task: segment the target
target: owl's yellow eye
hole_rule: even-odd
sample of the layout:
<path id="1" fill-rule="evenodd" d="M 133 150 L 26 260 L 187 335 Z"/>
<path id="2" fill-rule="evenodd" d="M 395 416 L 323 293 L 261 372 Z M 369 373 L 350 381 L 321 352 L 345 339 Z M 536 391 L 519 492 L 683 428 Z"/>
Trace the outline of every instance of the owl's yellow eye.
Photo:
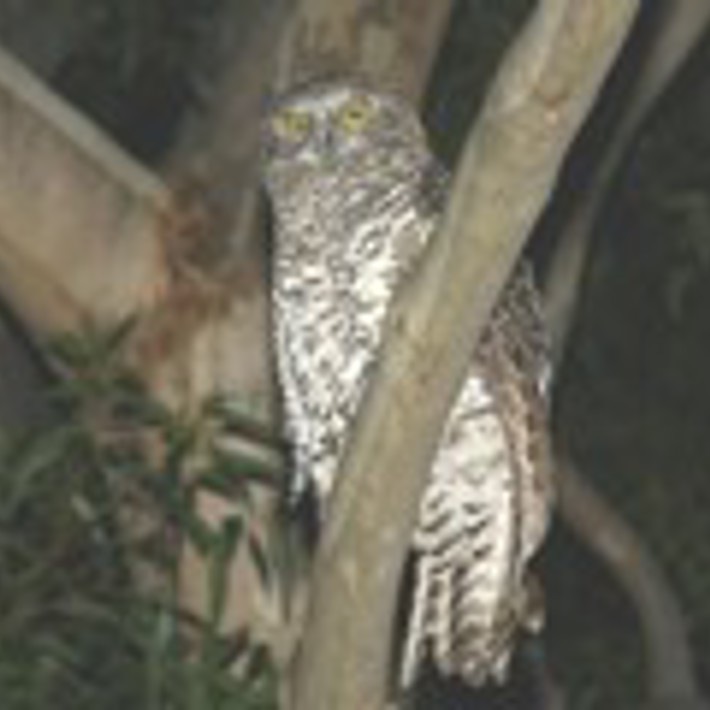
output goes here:
<path id="1" fill-rule="evenodd" d="M 306 134 L 310 128 L 311 122 L 311 117 L 305 112 L 293 109 L 284 109 L 275 115 L 272 120 L 272 129 L 275 135 L 283 139 L 292 140 L 300 138 Z"/>
<path id="2" fill-rule="evenodd" d="M 374 116 L 374 105 L 371 100 L 364 96 L 354 97 L 345 103 L 339 110 L 336 117 L 339 127 L 349 133 L 355 133 L 364 129 Z"/>

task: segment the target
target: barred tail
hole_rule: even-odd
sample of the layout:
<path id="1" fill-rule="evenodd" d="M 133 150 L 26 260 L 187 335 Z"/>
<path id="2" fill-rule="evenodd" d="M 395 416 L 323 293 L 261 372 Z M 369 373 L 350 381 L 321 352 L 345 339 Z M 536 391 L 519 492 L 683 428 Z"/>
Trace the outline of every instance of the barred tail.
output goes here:
<path id="1" fill-rule="evenodd" d="M 480 685 L 489 679 L 503 680 L 508 664 L 513 630 L 518 622 L 516 606 L 520 596 L 515 551 L 517 542 L 513 476 L 505 450 L 504 431 L 491 411 L 480 410 L 462 424 L 467 435 L 461 439 L 461 446 L 450 446 L 435 464 L 431 481 L 423 497 L 413 541 L 415 563 L 412 601 L 402 658 L 401 681 L 403 688 L 411 685 L 423 660 L 428 656 L 442 674 L 459 676 L 472 685 Z"/>
<path id="2" fill-rule="evenodd" d="M 478 686 L 489 680 L 501 682 L 505 679 L 511 653 L 513 632 L 518 622 L 512 609 L 501 615 L 495 613 L 496 601 L 492 598 L 495 591 L 488 586 L 477 565 L 457 566 L 430 555 L 425 555 L 417 559 L 412 603 L 404 645 L 400 677 L 401 688 L 411 686 L 424 659 L 428 656 L 441 674 L 448 676 L 458 676 L 471 685 Z"/>

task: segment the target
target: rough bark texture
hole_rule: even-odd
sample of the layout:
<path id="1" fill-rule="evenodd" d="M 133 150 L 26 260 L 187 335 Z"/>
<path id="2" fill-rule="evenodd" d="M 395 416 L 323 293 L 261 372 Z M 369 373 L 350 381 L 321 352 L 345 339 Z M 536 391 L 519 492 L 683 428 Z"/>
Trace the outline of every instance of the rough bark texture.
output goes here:
<path id="1" fill-rule="evenodd" d="M 607 0 L 594 3 L 543 0 L 505 63 L 477 127 L 468 142 L 440 233 L 422 268 L 395 302 L 383 353 L 365 399 L 337 486 L 316 566 L 313 602 L 295 678 L 294 699 L 297 710 L 380 708 L 385 702 L 389 646 L 385 633 L 393 619 L 397 587 L 420 496 L 444 417 L 464 376 L 479 333 L 514 260 L 551 191 L 564 153 L 591 105 L 637 11 L 638 2 Z"/>

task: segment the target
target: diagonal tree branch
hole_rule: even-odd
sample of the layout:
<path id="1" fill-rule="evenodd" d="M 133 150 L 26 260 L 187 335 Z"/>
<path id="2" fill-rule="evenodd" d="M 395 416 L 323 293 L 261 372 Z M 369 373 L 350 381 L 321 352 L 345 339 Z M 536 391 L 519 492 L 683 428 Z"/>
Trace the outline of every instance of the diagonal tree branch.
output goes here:
<path id="1" fill-rule="evenodd" d="M 170 402 L 185 407 L 216 391 L 238 394 L 242 404 L 259 419 L 269 419 L 272 402 L 266 331 L 266 303 L 258 225 L 256 191 L 252 181 L 263 77 L 269 73 L 263 50 L 274 46 L 284 8 L 295 3 L 228 0 L 219 21 L 224 22 L 208 74 L 214 79 L 210 106 L 192 120 L 166 169 L 172 192 L 139 166 L 14 60 L 0 53 L 0 155 L 4 169 L 0 177 L 0 280 L 5 298 L 33 337 L 41 341 L 57 332 L 75 329 L 85 320 L 106 323 L 128 314 L 140 314 L 132 355 L 154 392 Z M 342 66 L 363 66 L 378 75 L 402 71 L 413 96 L 420 92 L 451 3 L 397 0 L 385 3 L 306 0 L 298 4 L 295 63 L 305 56 L 337 57 Z M 225 617 L 231 627 L 263 617 L 267 630 L 284 625 L 269 600 L 262 601 L 243 566 L 238 563 L 232 576 L 242 593 L 231 597 Z M 188 548 L 184 558 L 181 595 L 192 610 L 204 607 L 204 569 Z M 209 499 L 200 511 L 213 522 L 229 513 L 223 502 Z M 318 51 L 328 42 L 328 53 Z"/>
<path id="2" fill-rule="evenodd" d="M 557 364 L 561 361 L 572 321 L 596 219 L 604 205 L 617 173 L 633 142 L 639 128 L 699 41 L 710 24 L 710 3 L 693 0 L 667 0 L 663 4 L 652 8 L 659 16 L 656 20 L 657 29 L 645 51 L 645 60 L 626 101 L 625 108 L 592 178 L 591 183 L 566 224 L 545 282 L 545 303 L 553 344 L 553 358 Z"/>
<path id="3" fill-rule="evenodd" d="M 464 377 L 478 335 L 515 258 L 553 188 L 564 155 L 592 103 L 638 9 L 638 2 L 607 0 L 587 4 L 567 0 L 543 0 L 507 58 L 475 131 L 469 138 L 440 233 L 421 269 L 394 302 L 384 349 L 347 452 L 317 560 L 311 613 L 295 678 L 294 696 L 296 710 L 358 710 L 383 707 L 386 691 L 389 648 L 387 631 L 392 623 L 397 588 L 419 499 L 444 417 Z"/>
<path id="4" fill-rule="evenodd" d="M 18 315 L 37 335 L 75 328 L 86 318 L 116 319 L 133 312 L 149 299 L 159 254 L 155 233 L 160 207 L 168 196 L 160 183 L 7 54 L 0 50 L 0 197 L 0 279 L 4 295 Z"/>

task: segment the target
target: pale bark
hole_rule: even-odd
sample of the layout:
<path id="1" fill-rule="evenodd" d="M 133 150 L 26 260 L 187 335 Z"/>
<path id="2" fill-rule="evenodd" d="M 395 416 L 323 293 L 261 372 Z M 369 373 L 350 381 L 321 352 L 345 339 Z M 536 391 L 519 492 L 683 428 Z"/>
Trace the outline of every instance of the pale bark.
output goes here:
<path id="1" fill-rule="evenodd" d="M 200 203 L 191 197 L 171 194 L 161 182 L 122 151 L 7 54 L 0 52 L 0 227 L 0 280 L 3 296 L 40 348 L 59 333 L 78 329 L 88 323 L 110 325 L 127 316 L 139 316 L 132 358 L 157 395 L 183 409 L 218 391 L 234 394 L 244 409 L 263 421 L 271 401 L 269 358 L 264 338 L 266 310 L 262 276 L 231 265 L 213 281 L 200 266 L 201 247 L 208 248 L 211 223 Z M 234 595 L 235 605 L 227 611 L 228 620 L 260 618 L 249 602 L 247 612 L 242 601 L 256 599 L 255 587 L 262 588 L 249 575 L 244 594 Z M 202 609 L 201 577 L 187 564 L 185 602 Z"/>
<path id="2" fill-rule="evenodd" d="M 42 77 L 51 77 L 67 57 L 92 20 L 92 13 L 86 11 L 89 4 L 84 0 L 6 0 L 0 3 L 0 45 Z M 47 380 L 45 369 L 39 358 L 28 345 L 26 334 L 20 331 L 7 309 L 0 309 L 0 431 L 20 431 L 49 417 L 50 410 L 43 392 Z"/>
<path id="3" fill-rule="evenodd" d="M 278 86 L 282 88 L 315 78 L 354 75 L 371 80 L 379 86 L 395 89 L 413 99 L 421 97 L 438 45 L 436 39 L 441 35 L 451 9 L 451 1 L 431 2 L 427 0 L 348 0 L 302 0 L 288 29 L 279 57 Z"/>
<path id="4" fill-rule="evenodd" d="M 75 329 L 85 322 L 110 323 L 131 313 L 140 316 L 131 355 L 157 395 L 184 408 L 217 391 L 231 393 L 259 421 L 272 419 L 272 395 L 264 267 L 259 249 L 242 248 L 254 245 L 256 205 L 255 164 L 262 85 L 270 73 L 269 48 L 273 46 L 285 3 L 234 3 L 226 4 L 225 35 L 239 19 L 243 46 L 218 58 L 220 77 L 206 114 L 192 124 L 166 170 L 172 190 L 144 170 L 4 53 L 0 57 L 0 154 L 5 168 L 0 176 L 0 283 L 13 310 L 40 344 L 58 333 Z M 362 33 L 367 42 L 357 50 L 372 72 L 384 60 L 383 74 L 396 66 L 416 68 L 422 83 L 451 3 L 424 4 L 421 17 L 393 10 L 397 2 L 354 14 L 351 2 L 321 4 L 307 0 L 299 9 L 312 19 L 316 5 L 334 22 L 359 34 L 358 23 L 376 29 Z M 263 599 L 253 573 L 241 559 L 235 567 L 226 627 L 257 622 L 267 637 L 282 621 L 271 599 Z M 204 607 L 204 569 L 189 548 L 183 565 L 183 601 L 194 610 Z M 201 512 L 214 523 L 230 511 L 224 502 L 211 498 L 201 501 Z M 338 50 L 356 64 L 349 40 Z M 408 68 L 411 94 L 421 92 Z M 372 62 L 372 50 L 383 46 L 389 48 Z"/>
<path id="5" fill-rule="evenodd" d="M 297 710 L 381 708 L 385 701 L 389 655 L 388 632 L 393 620 L 398 583 L 419 500 L 444 418 L 465 375 L 479 333 L 514 260 L 552 189 L 564 154 L 591 105 L 638 9 L 638 2 L 607 0 L 591 3 L 543 0 L 505 62 L 478 124 L 468 141 L 440 233 L 421 269 L 395 301 L 383 351 L 359 415 L 334 496 L 316 564 L 313 602 L 296 674 L 294 696 Z"/>
<path id="6" fill-rule="evenodd" d="M 154 297 L 159 250 L 155 236 L 160 208 L 168 195 L 157 180 L 121 151 L 7 54 L 0 51 L 0 204 L 0 279 L 4 296 L 28 328 L 38 336 L 78 327 L 85 319 L 115 320 L 139 309 Z"/>

